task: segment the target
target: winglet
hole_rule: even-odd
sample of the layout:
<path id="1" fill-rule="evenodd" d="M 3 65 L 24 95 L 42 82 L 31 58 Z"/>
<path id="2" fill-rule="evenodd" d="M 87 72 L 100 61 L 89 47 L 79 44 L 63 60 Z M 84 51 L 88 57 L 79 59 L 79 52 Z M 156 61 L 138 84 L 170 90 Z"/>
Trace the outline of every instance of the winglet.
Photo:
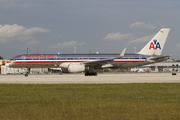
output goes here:
<path id="1" fill-rule="evenodd" d="M 126 49 L 125 47 L 124 49 L 120 55 L 117 57 L 113 59 L 123 58 L 122 57 L 124 56 Z"/>

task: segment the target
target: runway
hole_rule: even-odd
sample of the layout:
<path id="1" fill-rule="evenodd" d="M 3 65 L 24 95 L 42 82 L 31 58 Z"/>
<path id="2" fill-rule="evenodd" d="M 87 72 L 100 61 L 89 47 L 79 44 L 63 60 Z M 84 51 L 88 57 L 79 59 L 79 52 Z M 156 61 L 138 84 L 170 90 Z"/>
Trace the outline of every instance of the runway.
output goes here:
<path id="1" fill-rule="evenodd" d="M 127 73 L 109 74 L 101 73 L 103 74 L 98 74 L 98 76 L 85 76 L 82 74 L 72 74 L 54 75 L 30 75 L 27 77 L 26 77 L 23 75 L 0 75 L 0 84 L 4 83 L 9 84 L 58 84 L 65 83 L 63 84 L 82 83 L 80 84 L 86 83 L 84 84 L 93 83 L 97 84 L 110 83 L 180 83 L 180 76 L 177 72 L 177 75 L 172 75 L 172 73 Z"/>

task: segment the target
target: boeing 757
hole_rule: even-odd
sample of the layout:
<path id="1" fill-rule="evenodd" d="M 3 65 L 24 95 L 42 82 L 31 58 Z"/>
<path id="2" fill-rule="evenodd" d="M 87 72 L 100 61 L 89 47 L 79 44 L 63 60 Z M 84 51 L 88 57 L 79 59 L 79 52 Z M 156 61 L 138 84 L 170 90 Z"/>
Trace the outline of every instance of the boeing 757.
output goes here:
<path id="1" fill-rule="evenodd" d="M 162 28 L 145 46 L 141 51 L 135 54 L 125 54 L 126 48 L 124 49 L 120 55 L 118 54 L 24 54 L 16 56 L 11 59 L 5 65 L 14 68 L 27 68 L 27 73 L 25 73 L 25 76 L 28 76 L 29 71 L 30 73 L 30 68 L 59 68 L 66 69 L 68 72 L 73 73 L 84 72 L 86 77 L 87 76 L 97 76 L 97 72 L 95 72 L 95 69 L 112 68 L 124 68 L 140 66 L 160 62 L 169 59 L 170 55 L 162 56 L 161 53 L 163 49 L 168 35 L 170 30 L 170 28 Z"/>

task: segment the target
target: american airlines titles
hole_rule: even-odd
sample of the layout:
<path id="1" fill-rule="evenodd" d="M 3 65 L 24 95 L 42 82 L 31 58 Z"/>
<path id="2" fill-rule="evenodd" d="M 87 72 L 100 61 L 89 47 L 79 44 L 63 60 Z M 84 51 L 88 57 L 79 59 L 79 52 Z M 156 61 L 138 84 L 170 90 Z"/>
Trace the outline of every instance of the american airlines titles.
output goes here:
<path id="1" fill-rule="evenodd" d="M 28 55 L 27 59 L 28 58 L 54 58 L 54 56 L 52 55 Z"/>

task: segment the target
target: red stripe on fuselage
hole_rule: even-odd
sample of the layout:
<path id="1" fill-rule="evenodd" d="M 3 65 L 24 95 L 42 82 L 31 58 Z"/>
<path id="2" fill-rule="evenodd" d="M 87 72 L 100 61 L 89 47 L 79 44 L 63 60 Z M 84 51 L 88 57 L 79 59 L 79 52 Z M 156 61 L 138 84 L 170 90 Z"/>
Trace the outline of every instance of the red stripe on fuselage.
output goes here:
<path id="1" fill-rule="evenodd" d="M 91 61 L 39 61 L 41 60 L 35 61 L 28 61 L 30 60 L 26 61 L 24 60 L 22 61 L 9 61 L 6 63 L 76 63 L 89 62 L 93 62 Z M 144 62 L 144 60 L 116 60 L 112 61 L 116 63 L 117 62 Z"/>

